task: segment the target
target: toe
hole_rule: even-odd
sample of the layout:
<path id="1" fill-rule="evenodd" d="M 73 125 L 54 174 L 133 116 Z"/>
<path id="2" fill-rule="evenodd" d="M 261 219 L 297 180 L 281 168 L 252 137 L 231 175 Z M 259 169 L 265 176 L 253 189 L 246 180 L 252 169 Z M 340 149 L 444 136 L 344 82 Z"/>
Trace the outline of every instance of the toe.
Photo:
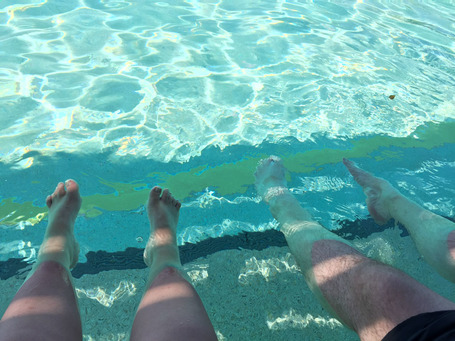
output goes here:
<path id="1" fill-rule="evenodd" d="M 347 159 L 343 159 L 343 163 L 354 178 L 354 179 L 359 185 L 363 187 L 367 185 L 372 175 L 355 165 L 355 163 Z"/>
<path id="2" fill-rule="evenodd" d="M 67 179 L 65 183 L 66 190 L 69 196 L 75 196 L 79 195 L 79 186 L 74 180 L 70 179 Z"/>
<path id="3" fill-rule="evenodd" d="M 273 155 L 271 155 L 268 160 L 269 160 L 270 163 L 275 162 L 279 163 L 280 161 L 281 163 L 281 159 L 277 156 Z"/>
<path id="4" fill-rule="evenodd" d="M 351 175 L 355 176 L 356 171 L 357 167 L 355 165 L 352 161 L 345 158 L 343 158 L 343 163 L 347 168 Z"/>
<path id="5" fill-rule="evenodd" d="M 51 207 L 52 203 L 52 196 L 50 195 L 48 195 L 46 199 L 46 204 L 48 207 L 49 208 Z"/>
<path id="6" fill-rule="evenodd" d="M 54 197 L 52 198 L 59 197 L 63 197 L 65 194 L 66 193 L 65 188 L 63 182 L 59 182 L 52 196 Z"/>
<path id="7" fill-rule="evenodd" d="M 261 170 L 269 164 L 270 157 L 266 159 L 261 159 L 258 163 L 255 173 L 254 172 L 255 177 L 258 177 L 260 174 Z"/>
<path id="8" fill-rule="evenodd" d="M 166 203 L 169 203 L 170 201 L 170 193 L 168 189 L 165 189 L 163 192 L 161 199 Z"/>
<path id="9" fill-rule="evenodd" d="M 264 159 L 259 160 L 257 167 L 259 168 L 263 166 L 268 160 L 268 158 Z"/>
<path id="10" fill-rule="evenodd" d="M 176 205 L 177 201 L 178 200 L 174 198 L 172 194 L 173 193 L 169 193 L 169 203 L 173 205 L 174 206 Z"/>
<path id="11" fill-rule="evenodd" d="M 178 210 L 179 208 L 180 210 L 181 204 L 178 200 L 175 205 L 175 206 Z"/>
<path id="12" fill-rule="evenodd" d="M 160 193 L 161 195 L 162 189 L 160 187 L 156 186 L 154 187 L 153 187 L 150 193 L 149 197 L 149 201 L 152 203 L 158 202 L 160 198 Z"/>
<path id="13" fill-rule="evenodd" d="M 173 196 L 172 193 L 169 192 L 169 201 L 168 199 L 169 204 L 173 205 L 174 207 L 177 201 Z"/>

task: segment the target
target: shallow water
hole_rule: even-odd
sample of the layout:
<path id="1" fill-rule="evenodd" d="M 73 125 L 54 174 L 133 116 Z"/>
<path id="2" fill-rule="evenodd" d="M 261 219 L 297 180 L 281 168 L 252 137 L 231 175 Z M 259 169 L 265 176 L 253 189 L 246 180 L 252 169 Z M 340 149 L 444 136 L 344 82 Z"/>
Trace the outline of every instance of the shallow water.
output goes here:
<path id="1" fill-rule="evenodd" d="M 381 1 L 346 1 L 206 0 L 199 1 L 31 0 L 0 2 L 0 274 L 3 297 L 0 307 L 3 312 L 34 262 L 48 220 L 44 200 L 58 182 L 71 177 L 79 182 L 83 201 L 75 232 L 81 248 L 78 265 L 73 272 L 84 328 L 84 340 L 126 340 L 147 276 L 141 256 L 149 231 L 143 203 L 154 184 L 166 187 L 182 202 L 177 238 L 188 275 L 204 302 L 220 340 L 337 339 L 354 340 L 358 338 L 326 313 L 309 291 L 281 235 L 273 230 L 280 229 L 267 207 L 256 195 L 253 173 L 259 160 L 271 154 L 280 156 L 289 172 L 287 178 L 291 191 L 322 225 L 348 238 L 367 255 L 397 267 L 452 300 L 451 286 L 424 263 L 406 233 L 389 225 L 385 231 L 369 219 L 363 194 L 340 161 L 345 156 L 390 182 L 422 206 L 444 216 L 455 218 L 455 86 L 455 6 L 438 2 L 392 4 Z"/>
<path id="2" fill-rule="evenodd" d="M 176 1 L 162 2 L 136 1 L 31 1 L 21 4 L 3 0 L 0 11 L 0 54 L 1 133 L 0 154 L 2 161 L 27 167 L 36 160 L 35 150 L 42 155 L 52 155 L 58 152 L 95 153 L 110 149 L 112 158 L 123 161 L 138 157 L 164 162 L 184 162 L 199 155 L 208 146 L 256 145 L 266 140 L 277 144 L 289 136 L 305 142 L 318 132 L 335 139 L 370 135 L 408 136 L 419 126 L 428 122 L 441 122 L 454 117 L 454 21 L 455 7 L 434 2 L 409 6 L 386 5 L 376 1 L 363 2 L 345 1 L 337 3 L 290 1 Z"/>
<path id="3" fill-rule="evenodd" d="M 387 179 L 424 206 L 446 216 L 453 216 L 454 120 L 454 7 L 433 2 L 401 6 L 367 2 L 239 1 L 148 1 L 52 1 L 2 2 L 0 12 L 0 176 L 3 181 L 0 189 L 1 259 L 24 257 L 33 261 L 46 224 L 45 198 L 58 182 L 72 177 L 80 183 L 84 202 L 77 231 L 81 246 L 81 261 L 88 250 L 124 250 L 127 246 L 142 247 L 148 232 L 143 207 L 148 191 L 155 183 L 169 188 L 183 204 L 179 234 L 179 244 L 246 231 L 261 231 L 277 228 L 266 206 L 255 196 L 253 172 L 258 161 L 271 153 L 281 156 L 290 172 L 289 185 L 302 203 L 329 229 L 337 229 L 344 220 L 352 221 L 367 215 L 362 193 L 339 162 L 343 156 L 353 158 L 366 168 Z"/>

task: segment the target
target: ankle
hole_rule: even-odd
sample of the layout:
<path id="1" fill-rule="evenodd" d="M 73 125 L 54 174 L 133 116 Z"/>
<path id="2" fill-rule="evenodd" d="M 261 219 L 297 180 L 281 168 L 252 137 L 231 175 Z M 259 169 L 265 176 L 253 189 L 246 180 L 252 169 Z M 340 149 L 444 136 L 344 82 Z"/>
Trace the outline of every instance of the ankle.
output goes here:
<path id="1" fill-rule="evenodd" d="M 287 187 L 281 186 L 272 186 L 274 187 L 270 187 L 264 192 L 263 197 L 264 201 L 270 205 L 276 205 L 279 200 L 287 197 L 290 195 L 292 196 L 290 192 Z"/>
<path id="2" fill-rule="evenodd" d="M 153 247 L 159 247 L 168 245 L 173 246 L 171 245 L 176 245 L 176 235 L 174 231 L 169 227 L 159 227 L 161 228 L 157 228 L 153 231 L 152 232 L 150 236 L 149 241 Z"/>
<path id="3" fill-rule="evenodd" d="M 180 269 L 182 266 L 179 255 L 180 254 L 171 252 L 169 253 L 164 253 L 156 254 L 149 264 L 150 272 L 151 274 L 155 274 L 159 273 L 162 269 L 169 267 Z"/>
<path id="4" fill-rule="evenodd" d="M 181 265 L 178 246 L 175 244 L 165 244 L 167 245 L 156 246 L 149 249 L 150 250 L 145 250 L 144 256 L 144 260 L 147 265 L 152 268 L 158 267 L 162 264 L 177 264 Z"/>
<path id="5" fill-rule="evenodd" d="M 57 263 L 59 264 L 69 271 L 71 267 L 72 263 L 71 256 L 68 251 L 62 250 L 58 252 L 54 251 L 50 252 L 49 250 L 40 250 L 35 264 L 33 268 L 36 269 L 44 263 Z"/>
<path id="6" fill-rule="evenodd" d="M 402 206 L 402 204 L 406 199 L 405 197 L 398 193 L 391 196 L 386 200 L 385 205 L 384 205 L 387 210 L 390 217 L 396 220 L 399 218 L 399 214 Z"/>
<path id="7" fill-rule="evenodd" d="M 46 261 L 54 261 L 59 263 L 69 269 L 76 264 L 72 264 L 77 261 L 79 250 L 77 243 L 72 235 L 65 236 L 59 235 L 51 236 L 47 235 L 39 249 L 37 259 L 37 264 Z"/>

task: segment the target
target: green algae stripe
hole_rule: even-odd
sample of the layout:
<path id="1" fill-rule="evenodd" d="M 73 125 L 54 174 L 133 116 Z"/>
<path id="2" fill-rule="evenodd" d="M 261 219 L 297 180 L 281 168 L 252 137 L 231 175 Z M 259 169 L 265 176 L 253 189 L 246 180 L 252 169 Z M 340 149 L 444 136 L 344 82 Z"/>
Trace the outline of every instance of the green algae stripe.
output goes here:
<path id="1" fill-rule="evenodd" d="M 43 219 L 47 214 L 47 209 L 33 205 L 32 202 L 24 202 L 20 203 L 15 201 L 17 199 L 14 197 L 12 198 L 7 198 L 0 201 L 0 225 L 16 225 L 22 222 L 27 223 L 33 225 L 37 223 Z"/>
<path id="2" fill-rule="evenodd" d="M 81 213 L 87 217 L 95 217 L 105 211 L 135 210 L 146 202 L 149 191 L 147 184 L 156 184 L 169 189 L 177 199 L 182 201 L 188 198 L 194 193 L 200 192 L 209 187 L 216 190 L 219 195 L 242 194 L 254 181 L 254 172 L 259 161 L 268 155 L 263 154 L 252 157 L 246 157 L 241 160 L 212 167 L 205 165 L 199 166 L 184 172 L 169 175 L 165 172 L 156 172 L 148 174 L 147 178 L 128 183 L 114 182 L 99 178 L 100 184 L 112 188 L 113 192 L 109 194 L 96 194 L 83 197 Z M 352 140 L 350 150 L 331 148 L 310 150 L 288 155 L 280 155 L 286 168 L 293 173 L 309 173 L 325 165 L 341 162 L 343 157 L 350 158 L 371 157 L 372 152 L 380 152 L 374 158 L 381 160 L 393 157 L 400 157 L 401 153 L 386 148 L 424 148 L 429 149 L 448 144 L 455 144 L 455 120 L 439 124 L 432 123 L 419 127 L 407 137 L 367 136 Z M 0 201 L 0 225 L 15 225 L 22 221 L 34 225 L 46 217 L 47 208 L 34 206 L 31 202 L 17 202 L 15 198 L 7 198 Z"/>
<path id="3" fill-rule="evenodd" d="M 311 172 L 324 165 L 341 162 L 343 158 L 352 158 L 369 157 L 372 153 L 381 149 L 381 155 L 375 159 L 382 159 L 388 156 L 398 157 L 399 153 L 385 149 L 390 147 L 407 148 L 421 148 L 430 149 L 441 146 L 445 144 L 451 144 L 455 143 L 455 122 L 440 123 L 428 123 L 427 126 L 420 126 L 412 133 L 406 137 L 375 136 L 359 138 L 356 140 L 351 141 L 352 147 L 350 150 L 342 149 L 318 149 L 299 153 L 283 158 L 283 162 L 285 166 L 289 171 L 298 173 Z"/>
<path id="4" fill-rule="evenodd" d="M 99 182 L 104 185 L 112 188 L 116 191 L 111 194 L 96 194 L 83 197 L 83 201 L 81 209 L 81 214 L 91 218 L 102 214 L 101 210 L 113 211 L 132 210 L 136 209 L 145 203 L 147 199 L 149 191 L 147 188 L 136 190 L 140 187 L 145 187 L 148 185 L 143 182 L 126 183 L 109 181 L 99 177 Z"/>
<path id="5" fill-rule="evenodd" d="M 214 188 L 220 195 L 224 195 L 238 193 L 244 193 L 249 185 L 254 182 L 254 171 L 260 159 L 267 156 L 266 154 L 252 158 L 245 158 L 239 161 L 231 163 L 226 163 L 219 166 L 213 167 L 202 166 L 188 171 L 170 175 L 163 176 L 164 181 L 159 185 L 169 189 L 178 200 L 183 200 L 191 196 L 191 193 L 204 191 L 203 190 L 208 187 Z M 206 169 L 201 173 L 201 168 Z"/>

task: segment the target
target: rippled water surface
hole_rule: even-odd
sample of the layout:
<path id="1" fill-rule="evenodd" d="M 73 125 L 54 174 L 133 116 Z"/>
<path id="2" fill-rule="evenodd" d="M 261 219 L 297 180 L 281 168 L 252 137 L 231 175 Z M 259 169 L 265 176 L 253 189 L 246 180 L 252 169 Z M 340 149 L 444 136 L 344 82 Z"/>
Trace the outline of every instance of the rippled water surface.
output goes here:
<path id="1" fill-rule="evenodd" d="M 112 147 L 114 157 L 139 156 L 161 161 L 187 161 L 208 146 L 257 145 L 266 139 L 275 142 L 290 136 L 304 142 L 317 132 L 332 137 L 353 137 L 367 133 L 407 136 L 418 126 L 429 121 L 439 122 L 454 116 L 455 7 L 431 1 L 421 4 L 386 5 L 376 1 L 342 1 L 335 3 L 304 1 L 245 0 L 201 1 L 21 1 L 3 0 L 0 5 L 0 156 L 3 161 L 16 162 L 32 151 L 49 154 L 61 151 L 96 152 Z"/>
<path id="2" fill-rule="evenodd" d="M 361 191 L 340 164 L 342 156 L 357 159 L 364 167 L 392 181 L 394 185 L 426 207 L 444 215 L 454 216 L 455 154 L 453 135 L 455 112 L 455 5 L 434 1 L 387 4 L 382 1 L 289 1 L 259 0 L 149 1 L 69 0 L 23 1 L 1 0 L 0 7 L 0 231 L 2 238 L 0 257 L 34 257 L 46 224 L 45 198 L 56 182 L 71 177 L 79 180 L 84 200 L 77 231 L 82 253 L 96 249 L 117 250 L 130 246 L 142 247 L 148 233 L 142 205 L 153 183 L 168 187 L 183 203 L 179 241 L 183 243 L 245 230 L 258 231 L 276 227 L 265 205 L 255 196 L 253 174 L 257 160 L 271 153 L 281 156 L 291 173 L 289 179 L 293 191 L 329 229 L 339 221 L 367 215 Z"/>

